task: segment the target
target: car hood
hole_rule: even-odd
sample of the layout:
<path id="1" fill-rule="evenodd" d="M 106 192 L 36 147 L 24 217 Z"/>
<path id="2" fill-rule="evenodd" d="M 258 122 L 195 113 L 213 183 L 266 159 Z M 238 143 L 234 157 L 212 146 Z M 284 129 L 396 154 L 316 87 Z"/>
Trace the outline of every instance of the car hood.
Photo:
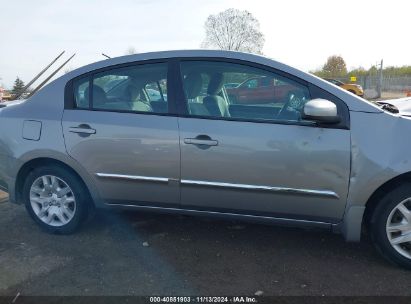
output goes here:
<path id="1" fill-rule="evenodd" d="M 410 97 L 398 99 L 386 100 L 382 101 L 393 105 L 398 108 L 400 114 L 404 116 L 410 116 L 411 118 L 411 98 Z"/>

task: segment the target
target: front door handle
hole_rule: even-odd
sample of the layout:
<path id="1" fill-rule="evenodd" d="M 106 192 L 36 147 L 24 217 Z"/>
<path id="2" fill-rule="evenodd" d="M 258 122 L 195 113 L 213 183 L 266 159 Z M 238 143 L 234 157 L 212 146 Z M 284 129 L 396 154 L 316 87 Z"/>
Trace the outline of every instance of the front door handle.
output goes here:
<path id="1" fill-rule="evenodd" d="M 68 128 L 69 132 L 76 133 L 77 133 L 80 135 L 89 135 L 97 133 L 95 132 L 97 131 L 89 126 L 90 125 L 84 124 L 80 124 L 79 126 L 75 127 L 70 127 Z"/>
<path id="2" fill-rule="evenodd" d="M 193 138 L 185 138 L 184 141 L 185 144 L 191 144 L 199 146 L 217 146 L 219 141 L 211 139 L 209 136 L 205 135 L 198 135 L 197 137 Z"/>

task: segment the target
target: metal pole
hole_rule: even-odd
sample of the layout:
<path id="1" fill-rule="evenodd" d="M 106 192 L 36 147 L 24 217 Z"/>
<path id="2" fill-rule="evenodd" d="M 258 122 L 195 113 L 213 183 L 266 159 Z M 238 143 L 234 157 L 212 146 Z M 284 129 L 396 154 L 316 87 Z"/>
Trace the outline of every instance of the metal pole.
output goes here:
<path id="1" fill-rule="evenodd" d="M 37 75 L 22 89 L 21 93 L 16 96 L 15 99 L 19 99 L 27 90 L 40 76 L 44 74 L 44 72 L 50 68 L 50 66 L 54 64 L 65 52 L 64 50 L 61 54 L 60 54 L 48 65 Z"/>
<path id="2" fill-rule="evenodd" d="M 382 71 L 383 69 L 383 59 L 381 59 L 381 63 L 379 64 L 380 66 L 379 73 L 379 77 L 377 87 L 377 97 L 380 98 L 381 98 L 382 94 L 383 77 Z"/>
<path id="3" fill-rule="evenodd" d="M 383 59 L 381 59 L 380 69 L 379 80 L 379 87 L 380 89 L 379 96 L 381 99 L 383 87 Z"/>
<path id="4" fill-rule="evenodd" d="M 74 54 L 67 60 L 58 68 L 49 76 L 39 85 L 30 93 L 28 97 L 31 97 L 33 95 L 45 85 L 51 78 L 67 64 L 76 54 Z"/>

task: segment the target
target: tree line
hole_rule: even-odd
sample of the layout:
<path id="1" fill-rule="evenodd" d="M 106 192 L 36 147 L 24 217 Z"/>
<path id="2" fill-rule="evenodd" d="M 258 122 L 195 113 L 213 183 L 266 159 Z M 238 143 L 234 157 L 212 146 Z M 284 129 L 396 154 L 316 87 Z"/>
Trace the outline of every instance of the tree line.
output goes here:
<path id="1" fill-rule="evenodd" d="M 319 69 L 310 72 L 315 75 L 324 78 L 346 78 L 352 76 L 356 76 L 358 77 L 371 75 L 375 75 L 379 72 L 379 68 L 374 65 L 367 69 L 360 67 L 352 69 L 348 71 L 345 61 L 342 56 L 336 55 L 328 57 L 328 58 L 323 66 Z M 411 76 L 411 66 L 403 66 L 399 67 L 389 66 L 382 70 L 384 76 L 399 76 L 397 77 L 406 76 Z"/>

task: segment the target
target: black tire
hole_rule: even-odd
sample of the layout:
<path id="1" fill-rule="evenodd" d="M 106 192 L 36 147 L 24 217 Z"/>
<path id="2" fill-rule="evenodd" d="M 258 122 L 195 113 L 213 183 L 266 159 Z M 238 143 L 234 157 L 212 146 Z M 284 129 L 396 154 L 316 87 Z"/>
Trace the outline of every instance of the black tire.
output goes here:
<path id="1" fill-rule="evenodd" d="M 72 172 L 60 166 L 56 166 L 44 166 L 36 168 L 30 172 L 27 176 L 23 186 L 23 191 L 22 195 L 25 206 L 28 212 L 35 222 L 44 230 L 49 233 L 58 234 L 71 234 L 75 232 L 87 218 L 89 213 L 93 210 L 92 205 L 95 206 L 91 201 L 88 191 L 83 182 Z M 42 221 L 35 213 L 30 201 L 30 189 L 34 182 L 40 177 L 46 175 L 52 175 L 57 177 L 65 182 L 70 187 L 75 198 L 75 202 L 76 206 L 73 217 L 66 224 L 59 226 L 52 226 Z"/>
<path id="2" fill-rule="evenodd" d="M 347 90 L 350 92 L 354 94 L 355 95 L 357 95 L 357 93 L 353 90 Z"/>
<path id="3" fill-rule="evenodd" d="M 397 205 L 406 199 L 411 197 L 411 182 L 407 182 L 395 188 L 389 192 L 383 197 L 381 198 L 372 214 L 370 222 L 370 231 L 371 239 L 376 248 L 381 255 L 390 262 L 405 268 L 411 270 L 411 258 L 407 258 L 396 250 L 390 242 L 386 230 L 386 225 L 389 217 L 393 209 L 397 207 Z"/>

